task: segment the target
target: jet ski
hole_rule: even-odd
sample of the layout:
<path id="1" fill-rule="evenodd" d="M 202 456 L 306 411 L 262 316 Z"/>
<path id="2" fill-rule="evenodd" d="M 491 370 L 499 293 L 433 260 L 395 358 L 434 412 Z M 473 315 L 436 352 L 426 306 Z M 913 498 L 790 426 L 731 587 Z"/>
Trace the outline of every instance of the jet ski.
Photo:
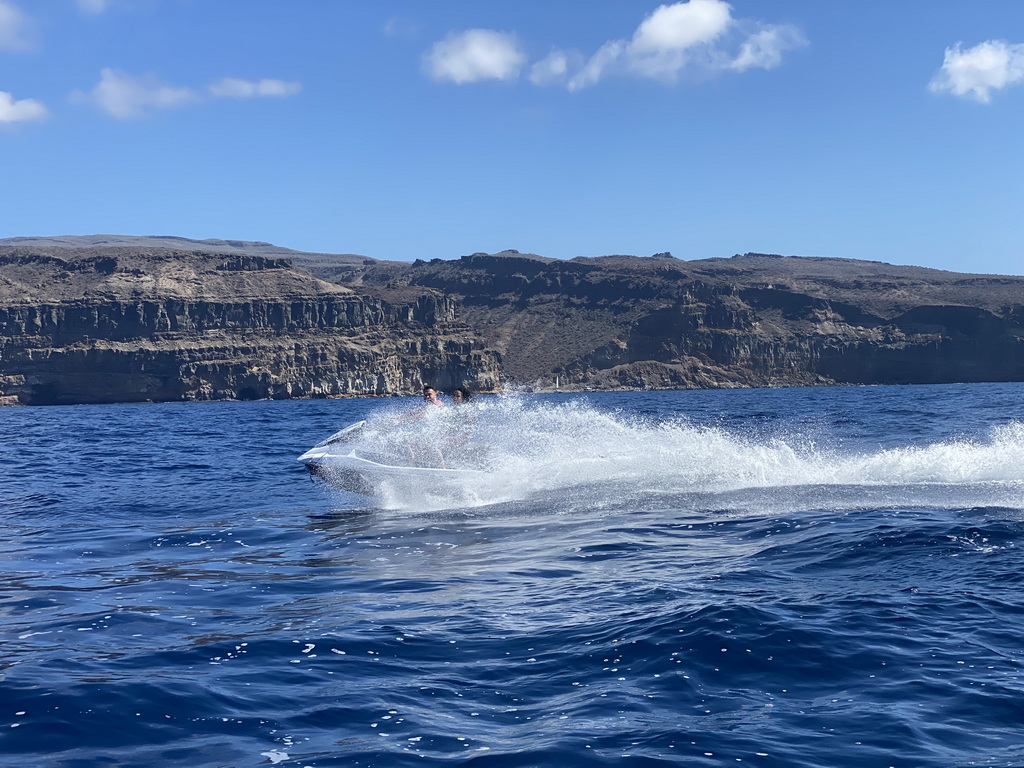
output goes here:
<path id="1" fill-rule="evenodd" d="M 442 490 L 446 487 L 459 487 L 488 476 L 487 472 L 477 469 L 420 466 L 398 461 L 399 451 L 377 452 L 366 449 L 359 440 L 366 429 L 366 421 L 359 421 L 335 433 L 298 457 L 306 467 L 311 476 L 343 490 L 362 495 L 375 496 L 383 492 L 401 490 L 406 492 L 421 489 L 426 492 Z"/>

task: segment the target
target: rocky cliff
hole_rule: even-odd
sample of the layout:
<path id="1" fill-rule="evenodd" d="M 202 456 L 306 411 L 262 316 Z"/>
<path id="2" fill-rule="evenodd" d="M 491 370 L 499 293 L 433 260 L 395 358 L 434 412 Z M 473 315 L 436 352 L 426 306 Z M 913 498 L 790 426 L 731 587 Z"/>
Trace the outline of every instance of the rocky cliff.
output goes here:
<path id="1" fill-rule="evenodd" d="M 417 262 L 411 265 L 367 264 L 363 282 L 431 287 L 459 300 L 463 319 L 480 333 L 485 343 L 502 353 L 506 378 L 547 386 L 607 388 L 769 386 L 851 383 L 932 383 L 961 381 L 1024 380 L 1024 278 L 962 274 L 858 260 L 769 256 L 760 254 L 685 262 L 663 253 L 651 258 L 616 256 L 559 261 L 513 252 L 476 254 L 453 261 Z"/>
<path id="2" fill-rule="evenodd" d="M 499 361 L 457 317 L 455 300 L 433 289 L 411 287 L 354 289 L 322 281 L 294 269 L 288 260 L 255 255 L 155 248 L 0 246 L 0 397 L 23 404 L 277 398 L 362 394 L 411 393 L 427 381 L 448 388 L 464 382 L 485 390 L 498 386 Z"/>
<path id="3" fill-rule="evenodd" d="M 962 274 L 866 261 L 748 254 L 727 259 L 681 261 L 663 253 L 649 258 L 611 256 L 560 261 L 512 251 L 425 262 L 385 262 L 349 255 L 301 254 L 261 243 L 213 240 L 173 249 L 174 239 L 163 238 L 159 244 L 118 245 L 24 240 L 0 248 L 0 395 L 9 402 L 46 403 L 324 396 L 346 394 L 410 393 L 427 381 L 447 389 L 464 382 L 483 390 L 510 384 L 547 388 L 658 388 L 1024 380 L 1024 278 Z"/>

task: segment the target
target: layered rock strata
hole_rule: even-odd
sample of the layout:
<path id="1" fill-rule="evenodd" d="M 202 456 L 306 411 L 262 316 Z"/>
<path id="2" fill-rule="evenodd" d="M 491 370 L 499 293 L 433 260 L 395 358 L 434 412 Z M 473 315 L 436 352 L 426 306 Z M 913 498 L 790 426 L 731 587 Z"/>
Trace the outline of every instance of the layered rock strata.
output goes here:
<path id="1" fill-rule="evenodd" d="M 35 241 L 0 248 L 0 402 L 47 403 L 310 397 L 338 395 L 412 393 L 426 381 L 447 390 L 464 382 L 482 390 L 507 385 L 571 389 L 667 388 L 1024 381 L 1024 278 L 956 273 L 868 261 L 747 254 L 727 259 L 681 261 L 663 253 L 650 258 L 611 256 L 560 261 L 512 251 L 425 262 L 384 262 L 351 255 L 302 254 L 262 243 L 209 241 L 216 250 L 47 244 Z"/>
<path id="2" fill-rule="evenodd" d="M 723 259 L 683 262 L 663 253 L 653 258 L 615 256 L 558 261 L 514 252 L 469 255 L 457 261 L 417 262 L 410 266 L 367 265 L 362 281 L 430 287 L 459 299 L 463 318 L 481 333 L 485 343 L 504 354 L 504 377 L 549 388 L 556 382 L 563 388 L 654 388 L 1024 381 L 1024 278 L 962 274 L 858 260 L 786 257 L 752 254 Z"/>
<path id="3" fill-rule="evenodd" d="M 456 316 L 456 302 L 434 289 L 357 290 L 321 281 L 294 269 L 287 260 L 248 255 L 133 248 L 71 249 L 0 247 L 0 395 L 8 402 L 28 404 L 278 398 L 412 393 L 426 381 L 448 388 L 463 383 L 489 390 L 499 385 L 499 361 Z"/>

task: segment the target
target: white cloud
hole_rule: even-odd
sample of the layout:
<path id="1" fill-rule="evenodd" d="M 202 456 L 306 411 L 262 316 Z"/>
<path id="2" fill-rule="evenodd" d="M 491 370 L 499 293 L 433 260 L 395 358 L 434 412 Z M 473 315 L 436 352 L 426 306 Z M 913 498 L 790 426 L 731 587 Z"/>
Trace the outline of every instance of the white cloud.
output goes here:
<path id="1" fill-rule="evenodd" d="M 101 80 L 87 95 L 77 91 L 73 96 L 80 100 L 91 101 L 112 116 L 119 119 L 140 118 L 153 109 L 164 109 L 183 105 L 196 100 L 198 95 L 191 89 L 160 84 L 152 74 L 138 77 L 119 72 L 105 67 L 101 72 Z"/>
<path id="2" fill-rule="evenodd" d="M 630 44 L 630 50 L 633 55 L 656 54 L 685 50 L 699 44 L 711 43 L 725 32 L 732 22 L 730 5 L 722 0 L 689 0 L 659 7 L 646 18 L 637 29 Z"/>
<path id="3" fill-rule="evenodd" d="M 8 50 L 12 51 L 23 50 L 31 47 L 28 37 L 28 19 L 20 8 L 7 0 L 0 0 L 0 50 Z"/>
<path id="4" fill-rule="evenodd" d="M 771 69 L 781 65 L 783 52 L 804 46 L 807 42 L 799 29 L 792 25 L 785 24 L 781 25 L 767 25 L 750 35 L 741 46 L 738 54 L 728 65 L 729 69 L 740 72 L 753 68 Z"/>
<path id="5" fill-rule="evenodd" d="M 612 75 L 648 78 L 671 84 L 684 75 L 705 77 L 726 72 L 743 72 L 753 68 L 772 69 L 780 64 L 784 52 L 807 44 L 799 29 L 789 24 L 774 25 L 752 20 L 733 18 L 731 5 L 723 0 L 681 0 L 659 6 L 642 20 L 630 37 L 607 41 L 590 57 L 557 49 L 529 67 L 528 79 L 535 85 L 565 85 L 571 92 L 590 87 Z M 473 29 L 451 34 L 432 48 L 424 57 L 425 70 L 431 78 L 462 84 L 491 79 L 515 80 L 528 60 L 514 34 L 484 29 Z"/>
<path id="6" fill-rule="evenodd" d="M 210 92 L 215 96 L 225 98 L 282 97 L 294 95 L 301 91 L 302 83 L 277 79 L 263 79 L 256 81 L 250 81 L 238 78 L 225 77 L 209 85 Z"/>
<path id="7" fill-rule="evenodd" d="M 153 75 L 133 76 L 105 67 L 101 72 L 101 81 L 88 93 L 77 91 L 72 94 L 72 100 L 93 103 L 112 116 L 119 119 L 140 118 L 155 110 L 172 108 L 204 100 L 203 93 L 188 87 L 179 87 L 163 84 Z M 301 83 L 276 79 L 245 80 L 240 78 L 226 77 L 210 83 L 206 90 L 207 98 L 233 98 L 240 99 L 264 97 L 284 97 L 294 95 L 302 89 Z"/>
<path id="8" fill-rule="evenodd" d="M 808 44 L 798 28 L 790 24 L 773 25 L 754 20 L 733 18 L 731 6 L 723 0 L 684 0 L 659 6 L 641 22 L 631 37 L 606 42 L 580 67 L 565 79 L 569 91 L 574 91 L 592 86 L 610 75 L 641 77 L 674 84 L 681 76 L 707 77 L 726 72 L 743 72 L 753 68 L 771 69 L 781 64 L 784 53 Z"/>
<path id="9" fill-rule="evenodd" d="M 534 85 L 550 85 L 565 82 L 568 75 L 570 64 L 570 54 L 564 51 L 554 51 L 543 59 L 533 64 L 530 69 L 529 78 Z"/>
<path id="10" fill-rule="evenodd" d="M 987 103 L 991 100 L 991 91 L 999 90 L 1024 80 L 1024 44 L 1013 44 L 999 40 L 990 40 L 962 51 L 960 42 L 946 49 L 942 67 L 929 84 L 929 88 L 934 92 L 948 91 L 954 95 Z"/>
<path id="11" fill-rule="evenodd" d="M 568 90 L 573 91 L 594 85 L 609 71 L 614 69 L 620 62 L 628 49 L 626 42 L 619 40 L 604 44 L 568 82 Z"/>
<path id="12" fill-rule="evenodd" d="M 442 41 L 436 43 L 424 58 L 424 65 L 429 76 L 438 81 L 448 80 L 457 84 L 473 83 L 483 80 L 513 80 L 518 77 L 519 71 L 528 58 L 519 48 L 515 34 L 485 29 L 472 29 L 461 33 L 451 33 Z"/>
<path id="13" fill-rule="evenodd" d="M 10 92 L 0 91 L 0 123 L 8 123 L 23 122 L 43 119 L 47 117 L 48 111 L 43 103 L 34 99 L 27 99 L 15 100 Z"/>
<path id="14" fill-rule="evenodd" d="M 675 81 L 683 70 L 694 63 L 696 55 L 706 58 L 713 44 L 727 32 L 733 24 L 730 5 L 722 0 L 691 0 L 660 6 L 644 19 L 635 31 L 631 39 L 614 40 L 604 44 L 568 83 L 569 90 L 573 91 L 592 86 L 607 76 L 614 74 L 639 76 L 671 83 Z"/>

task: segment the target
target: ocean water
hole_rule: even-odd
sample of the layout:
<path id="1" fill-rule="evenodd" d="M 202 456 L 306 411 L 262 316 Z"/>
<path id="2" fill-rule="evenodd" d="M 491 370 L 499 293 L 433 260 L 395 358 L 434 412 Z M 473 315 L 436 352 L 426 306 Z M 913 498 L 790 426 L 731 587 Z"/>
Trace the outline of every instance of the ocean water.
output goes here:
<path id="1" fill-rule="evenodd" d="M 799 767 L 1024 766 L 1024 384 L 967 385 L 479 397 L 474 411 L 408 421 L 413 399 L 0 408 L 0 764 L 14 766 L 722 766 Z M 360 418 L 368 421 L 362 442 L 398 455 L 442 449 L 448 463 L 482 470 L 451 483 L 395 482 L 367 498 L 310 479 L 295 457 L 327 435 Z"/>

